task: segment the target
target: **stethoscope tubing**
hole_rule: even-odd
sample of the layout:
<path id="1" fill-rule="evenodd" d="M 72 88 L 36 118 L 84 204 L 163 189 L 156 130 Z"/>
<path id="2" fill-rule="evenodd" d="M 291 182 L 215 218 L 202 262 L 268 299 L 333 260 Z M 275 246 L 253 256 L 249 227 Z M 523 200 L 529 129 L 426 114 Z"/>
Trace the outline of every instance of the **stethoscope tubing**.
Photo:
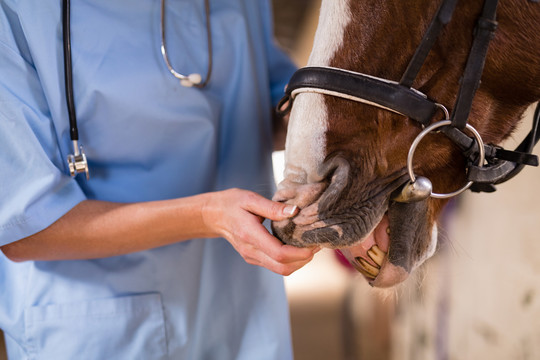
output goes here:
<path id="1" fill-rule="evenodd" d="M 72 67 L 71 49 L 70 24 L 70 0 L 63 0 L 62 16 L 63 34 L 63 47 L 64 67 L 65 93 L 69 119 L 70 127 L 70 136 L 72 141 L 78 141 L 79 139 L 77 121 L 74 98 Z"/>

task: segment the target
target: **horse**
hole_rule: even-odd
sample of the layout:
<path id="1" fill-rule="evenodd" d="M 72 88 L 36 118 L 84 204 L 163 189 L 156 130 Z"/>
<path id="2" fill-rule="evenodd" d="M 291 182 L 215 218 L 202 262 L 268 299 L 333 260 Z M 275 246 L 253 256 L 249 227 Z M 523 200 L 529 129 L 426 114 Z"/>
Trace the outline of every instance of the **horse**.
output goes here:
<path id="1" fill-rule="evenodd" d="M 417 268 L 435 253 L 438 245 L 439 218 L 450 198 L 470 188 L 476 191 L 494 192 L 494 186 L 515 176 L 524 165 L 538 165 L 538 161 L 530 153 L 538 138 L 536 130 L 540 116 L 537 109 L 532 130 L 516 151 L 505 150 L 497 145 L 509 137 L 520 123 L 525 110 L 540 99 L 540 3 L 536 0 L 443 0 L 439 1 L 425 0 L 322 0 L 319 21 L 307 67 L 300 69 L 291 79 L 279 108 L 284 113 L 290 112 L 286 142 L 284 180 L 279 183 L 273 200 L 299 206 L 300 212 L 293 218 L 272 223 L 273 232 L 286 244 L 302 247 L 319 246 L 339 250 L 373 287 L 390 287 L 402 282 Z"/>

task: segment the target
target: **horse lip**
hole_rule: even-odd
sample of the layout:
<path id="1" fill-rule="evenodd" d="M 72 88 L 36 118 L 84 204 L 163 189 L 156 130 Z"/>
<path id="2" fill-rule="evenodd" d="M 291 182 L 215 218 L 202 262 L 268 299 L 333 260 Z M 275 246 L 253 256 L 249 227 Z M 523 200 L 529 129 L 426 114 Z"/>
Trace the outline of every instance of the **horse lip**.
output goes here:
<path id="1" fill-rule="evenodd" d="M 410 203 L 401 203 L 392 201 L 392 194 L 400 190 L 402 186 L 407 179 L 403 177 L 398 177 L 382 190 L 377 197 L 386 194 L 388 200 L 385 208 L 388 223 L 382 227 L 388 227 L 390 230 L 387 241 L 387 249 L 381 248 L 386 254 L 385 258 L 380 265 L 379 272 L 375 277 L 365 276 L 362 271 L 358 270 L 366 279 L 371 286 L 380 287 L 389 287 L 404 281 L 412 270 L 416 261 L 414 252 L 418 241 L 428 235 L 426 231 L 427 219 L 427 199 L 418 202 Z M 373 228 L 372 232 L 379 231 L 382 219 L 380 219 Z M 377 241 L 378 237 L 374 234 L 374 243 L 380 247 L 382 245 Z M 351 246 L 359 246 L 367 238 L 364 238 Z M 366 252 L 370 245 L 369 243 L 363 246 Z M 369 262 L 369 260 L 359 253 L 360 257 Z"/>
<path id="2" fill-rule="evenodd" d="M 369 281 L 369 284 L 374 287 L 385 288 L 391 287 L 400 283 L 407 279 L 409 275 L 409 271 L 398 265 L 395 265 L 387 261 L 381 267 L 379 274 L 373 280 Z"/>
<path id="3" fill-rule="evenodd" d="M 323 228 L 313 229 L 313 231 L 323 231 L 324 228 L 333 229 L 340 228 L 342 234 L 347 232 L 347 223 L 343 223 L 340 215 L 343 211 L 347 211 L 347 208 L 339 209 L 340 199 L 341 194 L 349 190 L 351 182 L 349 175 L 350 168 L 347 162 L 345 167 L 342 162 L 343 167 L 337 168 L 332 177 L 332 181 L 326 190 L 320 196 L 316 203 L 318 203 L 318 220 L 327 224 Z M 407 180 L 409 176 L 402 172 L 386 178 L 380 186 L 377 192 L 365 202 L 370 204 L 364 209 L 370 209 L 369 214 L 364 213 L 364 225 L 373 222 L 375 225 L 373 229 L 378 225 L 383 215 L 387 212 L 391 203 L 391 196 L 397 188 L 400 188 Z M 349 238 L 348 240 L 339 244 L 335 244 L 334 248 L 338 248 L 344 246 L 351 246 L 362 241 Z M 364 239 L 369 233 L 362 234 L 356 233 L 355 239 L 359 238 Z M 341 240 L 346 240 L 340 235 Z"/>
<path id="4" fill-rule="evenodd" d="M 412 259 L 415 243 L 420 239 L 429 237 L 429 232 L 427 228 L 428 206 L 428 199 L 409 203 L 395 202 L 391 201 L 388 207 L 388 211 L 390 234 L 390 247 L 387 256 L 390 263 L 395 266 L 398 266 L 406 272 L 410 272 L 413 267 Z"/>
<path id="5" fill-rule="evenodd" d="M 324 243 L 328 248 L 338 248 L 352 245 L 354 238 L 343 238 L 342 234 L 349 234 L 349 231 L 336 212 L 346 211 L 346 209 L 338 210 L 341 197 L 345 194 L 354 197 L 358 194 L 348 194 L 352 184 L 351 165 L 345 158 L 337 156 L 326 162 L 319 173 L 321 182 L 327 184 L 326 188 L 308 205 L 302 206 L 300 212 L 293 218 L 279 224 L 272 223 L 273 233 L 285 243 L 301 246 L 318 243 L 323 244 L 313 239 L 331 238 L 336 235 L 341 239 L 335 243 Z M 375 211 L 367 222 L 377 219 L 371 217 L 380 217 L 376 214 L 385 214 L 391 202 L 391 194 L 408 180 L 407 172 L 403 170 L 386 177 L 378 183 L 378 190 L 368 201 L 374 204 L 379 204 L 376 209 L 370 206 L 371 210 Z M 311 227 L 308 223 L 300 220 L 308 209 L 314 210 L 314 205 L 317 209 L 317 220 L 322 226 Z M 336 231 L 336 234 L 322 234 L 326 232 Z M 301 230 L 306 225 L 309 229 Z M 308 221 L 310 216 L 305 215 Z"/>

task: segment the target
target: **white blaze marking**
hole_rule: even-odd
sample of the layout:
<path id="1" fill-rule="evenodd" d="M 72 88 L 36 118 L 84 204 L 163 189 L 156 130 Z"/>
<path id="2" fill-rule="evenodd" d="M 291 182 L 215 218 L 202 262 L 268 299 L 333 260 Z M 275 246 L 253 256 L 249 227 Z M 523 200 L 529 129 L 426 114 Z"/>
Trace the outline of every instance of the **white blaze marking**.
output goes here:
<path id="1" fill-rule="evenodd" d="M 326 146 L 325 136 L 328 116 L 323 96 L 319 94 L 299 94 L 296 98 L 290 120 L 286 142 L 286 150 L 285 155 L 286 167 L 284 177 L 290 180 L 302 183 L 309 183 L 321 180 L 318 176 L 317 171 L 324 158 Z M 344 32 L 351 19 L 349 0 L 322 0 L 319 22 L 315 36 L 313 49 L 308 62 L 308 66 L 328 66 L 343 42 Z"/>
<path id="2" fill-rule="evenodd" d="M 350 11 L 349 0 L 322 0 L 318 27 L 315 35 L 313 49 L 308 62 L 309 66 L 329 66 L 331 61 L 334 57 L 336 52 L 341 46 L 343 42 L 344 32 L 352 17 Z"/>

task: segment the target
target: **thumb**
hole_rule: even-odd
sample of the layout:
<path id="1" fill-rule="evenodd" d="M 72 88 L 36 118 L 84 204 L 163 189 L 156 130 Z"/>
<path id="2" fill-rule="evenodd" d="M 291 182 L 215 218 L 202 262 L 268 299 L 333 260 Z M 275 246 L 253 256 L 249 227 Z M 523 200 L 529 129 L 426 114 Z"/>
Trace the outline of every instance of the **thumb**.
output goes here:
<path id="1" fill-rule="evenodd" d="M 252 213 L 263 217 L 268 219 L 277 221 L 284 220 L 293 216 L 297 214 L 299 210 L 296 205 L 287 204 L 270 200 L 265 198 L 261 196 L 251 197 L 248 203 L 246 204 L 245 209 Z"/>

